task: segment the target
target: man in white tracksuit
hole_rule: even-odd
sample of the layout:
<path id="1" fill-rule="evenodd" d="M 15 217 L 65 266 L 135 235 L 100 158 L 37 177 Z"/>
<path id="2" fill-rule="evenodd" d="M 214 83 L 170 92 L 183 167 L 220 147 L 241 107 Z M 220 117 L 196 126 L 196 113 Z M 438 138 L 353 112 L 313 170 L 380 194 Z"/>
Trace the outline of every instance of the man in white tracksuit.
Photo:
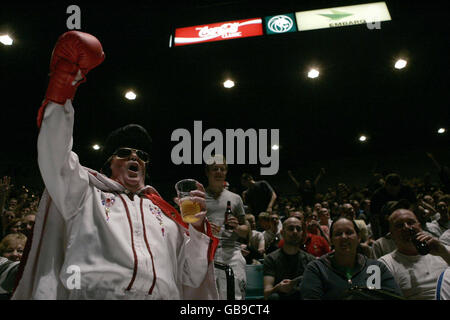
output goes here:
<path id="1" fill-rule="evenodd" d="M 108 139 L 106 150 L 111 150 L 106 165 L 108 175 L 81 166 L 77 154 L 71 152 L 74 121 L 73 99 L 77 86 L 85 80 L 87 72 L 102 62 L 104 57 L 100 42 L 94 37 L 83 32 L 71 31 L 60 36 L 52 54 L 50 80 L 45 99 L 38 116 L 39 135 L 38 140 L 38 163 L 46 188 L 39 207 L 31 243 L 25 255 L 18 285 L 12 299 L 217 299 L 217 290 L 214 283 L 213 260 L 217 240 L 212 235 L 210 225 L 205 218 L 206 212 L 204 188 L 198 184 L 198 190 L 191 192 L 192 200 L 199 203 L 203 210 L 196 215 L 201 219 L 194 224 L 185 224 L 176 210 L 163 200 L 154 188 L 144 185 L 148 159 L 148 152 L 151 140 L 145 129 L 138 125 L 128 125 L 113 132 Z"/>

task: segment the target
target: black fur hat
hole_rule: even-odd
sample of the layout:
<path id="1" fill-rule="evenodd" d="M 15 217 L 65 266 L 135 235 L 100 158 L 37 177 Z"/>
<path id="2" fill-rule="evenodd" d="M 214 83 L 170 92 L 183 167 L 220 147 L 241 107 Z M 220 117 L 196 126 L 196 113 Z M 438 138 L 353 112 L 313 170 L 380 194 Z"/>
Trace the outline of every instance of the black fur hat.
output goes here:
<path id="1" fill-rule="evenodd" d="M 124 147 L 136 149 L 144 151 L 150 154 L 152 144 L 152 140 L 146 129 L 140 125 L 136 124 L 129 124 L 125 126 L 117 129 L 110 133 L 106 141 L 105 146 L 103 149 L 103 155 L 104 163 L 102 167 L 101 171 L 108 176 L 111 176 L 110 163 L 109 159 L 117 149 Z"/>

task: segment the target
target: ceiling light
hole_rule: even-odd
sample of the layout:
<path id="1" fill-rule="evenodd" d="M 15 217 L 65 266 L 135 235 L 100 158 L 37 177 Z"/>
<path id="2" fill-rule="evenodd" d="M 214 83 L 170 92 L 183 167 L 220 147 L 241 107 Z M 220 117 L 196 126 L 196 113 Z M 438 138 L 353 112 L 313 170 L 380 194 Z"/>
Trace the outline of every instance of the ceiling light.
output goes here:
<path id="1" fill-rule="evenodd" d="M 230 88 L 234 87 L 235 84 L 234 81 L 230 80 L 226 80 L 223 84 L 225 88 Z"/>
<path id="2" fill-rule="evenodd" d="M 1 35 L 0 38 L 0 42 L 4 44 L 5 45 L 12 45 L 13 41 L 13 39 L 8 35 Z"/>
<path id="3" fill-rule="evenodd" d="M 135 100 L 136 98 L 136 94 L 132 91 L 128 91 L 125 95 L 125 97 L 129 100 Z"/>
<path id="4" fill-rule="evenodd" d="M 308 77 L 311 78 L 315 78 L 319 76 L 319 71 L 315 69 L 311 69 L 308 73 Z"/>
<path id="5" fill-rule="evenodd" d="M 397 69 L 401 69 L 405 67 L 407 65 L 407 61 L 402 59 L 399 59 L 395 64 L 395 68 Z"/>

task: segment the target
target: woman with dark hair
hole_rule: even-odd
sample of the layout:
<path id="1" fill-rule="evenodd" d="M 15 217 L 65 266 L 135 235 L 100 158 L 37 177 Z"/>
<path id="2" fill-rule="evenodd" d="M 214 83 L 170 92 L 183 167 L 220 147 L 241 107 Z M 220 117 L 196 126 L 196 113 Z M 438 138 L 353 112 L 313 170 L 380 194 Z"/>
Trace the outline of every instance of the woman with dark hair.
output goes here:
<path id="1" fill-rule="evenodd" d="M 362 288 L 371 288 L 382 289 L 394 295 L 402 296 L 401 292 L 392 275 L 384 264 L 376 260 L 369 259 L 358 252 L 360 237 L 359 231 L 354 221 L 341 217 L 334 221 L 330 228 L 330 238 L 333 249 L 333 251 L 309 263 L 304 273 L 300 291 L 303 299 L 330 299 L 334 300 L 348 298 L 349 289 Z"/>

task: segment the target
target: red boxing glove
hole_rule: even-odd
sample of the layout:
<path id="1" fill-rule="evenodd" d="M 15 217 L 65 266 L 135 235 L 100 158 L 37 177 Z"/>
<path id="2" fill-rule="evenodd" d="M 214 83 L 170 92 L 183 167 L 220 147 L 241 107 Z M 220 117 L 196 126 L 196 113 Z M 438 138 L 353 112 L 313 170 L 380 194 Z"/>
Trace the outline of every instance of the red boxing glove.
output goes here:
<path id="1" fill-rule="evenodd" d="M 82 83 L 86 81 L 86 74 L 91 70 L 103 62 L 105 56 L 101 44 L 97 38 L 89 34 L 77 31 L 69 31 L 60 36 L 53 50 L 50 65 L 50 81 L 45 95 L 45 99 L 38 113 L 38 128 L 41 125 L 45 107 L 50 100 L 59 104 L 64 104 L 68 98 L 73 100 L 77 87 Z M 80 69 L 83 79 L 72 85 Z"/>

